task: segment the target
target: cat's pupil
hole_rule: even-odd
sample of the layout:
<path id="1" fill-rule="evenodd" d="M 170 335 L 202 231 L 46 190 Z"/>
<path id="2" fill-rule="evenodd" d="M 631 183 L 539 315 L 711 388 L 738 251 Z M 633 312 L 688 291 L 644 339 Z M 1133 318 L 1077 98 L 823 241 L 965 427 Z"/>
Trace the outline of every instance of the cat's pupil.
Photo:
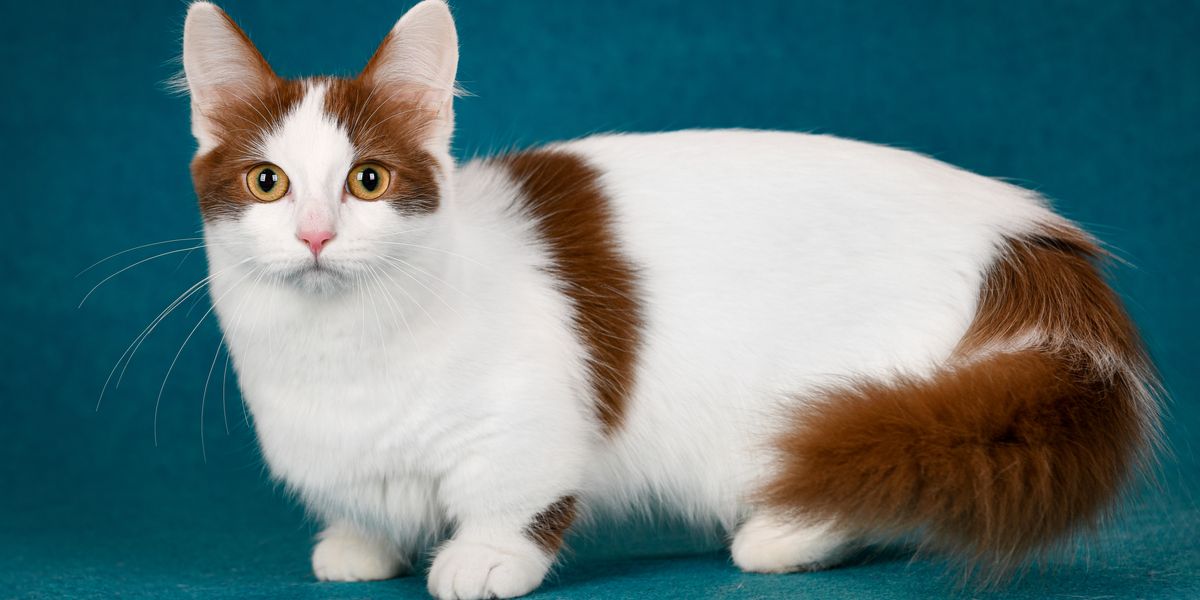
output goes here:
<path id="1" fill-rule="evenodd" d="M 258 185 L 263 192 L 270 192 L 275 186 L 279 179 L 277 174 L 272 169 L 263 169 L 258 176 Z"/>
<path id="2" fill-rule="evenodd" d="M 379 175 L 373 168 L 366 168 L 359 172 L 358 178 L 364 189 L 365 189 L 369 192 L 374 192 L 379 184 Z"/>

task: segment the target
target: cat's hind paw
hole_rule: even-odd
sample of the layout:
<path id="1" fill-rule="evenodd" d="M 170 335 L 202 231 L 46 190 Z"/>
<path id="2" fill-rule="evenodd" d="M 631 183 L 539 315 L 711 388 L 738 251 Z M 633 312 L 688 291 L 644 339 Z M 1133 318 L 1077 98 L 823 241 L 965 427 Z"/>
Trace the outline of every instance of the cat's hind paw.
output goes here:
<path id="1" fill-rule="evenodd" d="M 762 573 L 780 573 L 817 570 L 833 566 L 846 557 L 854 546 L 847 537 L 828 524 L 807 524 L 767 515 L 755 515 L 741 526 L 734 537 L 731 549 L 734 562 L 742 571 Z"/>
<path id="2" fill-rule="evenodd" d="M 318 580 L 339 582 L 368 581 L 390 579 L 406 573 L 409 567 L 407 563 L 396 551 L 385 544 L 367 539 L 345 529 L 330 529 L 321 534 L 321 538 L 313 550 L 312 563 L 314 573 Z"/>

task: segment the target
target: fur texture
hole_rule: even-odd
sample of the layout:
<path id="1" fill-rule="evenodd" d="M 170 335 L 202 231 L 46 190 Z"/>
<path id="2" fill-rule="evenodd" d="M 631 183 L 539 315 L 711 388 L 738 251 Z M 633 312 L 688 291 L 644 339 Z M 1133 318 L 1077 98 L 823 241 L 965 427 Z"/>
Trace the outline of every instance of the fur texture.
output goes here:
<path id="1" fill-rule="evenodd" d="M 795 429 L 780 438 L 784 475 L 771 482 L 764 491 L 765 503 L 794 513 L 835 520 L 847 531 L 903 533 L 923 528 L 927 540 L 993 576 L 1004 574 L 1031 554 L 1058 548 L 1076 528 L 1093 524 L 1104 515 L 1150 447 L 1157 433 L 1152 368 L 1140 347 L 1136 331 L 1093 263 L 1103 254 L 1084 234 L 1060 223 L 1005 242 L 982 287 L 975 318 L 948 365 L 926 378 L 905 377 L 863 382 L 825 392 L 821 405 L 794 415 Z"/>
<path id="2" fill-rule="evenodd" d="M 400 19 L 362 73 L 354 79 L 280 80 L 230 19 L 208 2 L 192 4 L 185 29 L 184 62 L 199 149 L 192 168 L 204 221 L 213 300 L 270 470 L 326 525 L 312 556 L 315 576 L 330 580 L 381 579 L 406 573 L 421 551 L 435 550 L 428 590 L 440 598 L 512 597 L 531 591 L 543 580 L 577 512 L 625 512 L 655 505 L 733 535 L 733 560 L 746 571 L 785 572 L 831 565 L 865 538 L 915 531 L 964 558 L 1004 567 L 1062 541 L 1105 511 L 1139 462 L 1156 432 L 1153 374 L 1128 320 L 1092 263 L 1099 253 L 1092 241 L 1030 192 L 911 153 L 825 136 L 731 130 L 595 136 L 506 157 L 456 164 L 450 155 L 458 39 L 446 4 L 425 0 Z M 346 177 L 362 163 L 388 170 L 391 182 L 377 201 L 353 196 Z M 288 176 L 286 195 L 266 203 L 252 194 L 246 174 L 265 163 Z M 298 238 L 313 231 L 330 235 L 322 248 Z"/>
<path id="3" fill-rule="evenodd" d="M 536 223 L 538 238 L 543 241 L 553 258 L 552 274 L 559 280 L 574 309 L 573 322 L 586 348 L 590 384 L 597 403 L 595 410 L 605 432 L 610 434 L 620 425 L 627 396 L 633 388 L 642 321 L 635 268 L 620 252 L 614 236 L 611 210 L 600 188 L 599 174 L 578 157 L 566 152 L 531 151 L 502 158 L 499 162 L 519 184 L 522 201 L 514 208 Z"/>

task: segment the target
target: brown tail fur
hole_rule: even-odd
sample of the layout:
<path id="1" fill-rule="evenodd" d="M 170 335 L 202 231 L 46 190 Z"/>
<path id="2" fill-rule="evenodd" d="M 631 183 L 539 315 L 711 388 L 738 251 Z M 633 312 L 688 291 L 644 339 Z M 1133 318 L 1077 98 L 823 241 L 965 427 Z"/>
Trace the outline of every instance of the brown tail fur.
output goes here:
<path id="1" fill-rule="evenodd" d="M 1005 574 L 1031 556 L 1061 547 L 1074 531 L 1090 526 L 1107 512 L 1150 449 L 1157 432 L 1154 373 L 1129 319 L 1093 263 L 1103 254 L 1086 235 L 1069 227 L 1053 227 L 1036 236 L 1011 241 L 1002 259 L 987 274 L 976 315 L 950 366 L 932 378 L 863 383 L 830 392 L 824 401 L 797 414 L 795 428 L 780 440 L 782 474 L 764 490 L 763 502 L 776 508 L 832 519 L 852 531 L 899 533 L 920 531 L 927 541 L 991 575 Z"/>

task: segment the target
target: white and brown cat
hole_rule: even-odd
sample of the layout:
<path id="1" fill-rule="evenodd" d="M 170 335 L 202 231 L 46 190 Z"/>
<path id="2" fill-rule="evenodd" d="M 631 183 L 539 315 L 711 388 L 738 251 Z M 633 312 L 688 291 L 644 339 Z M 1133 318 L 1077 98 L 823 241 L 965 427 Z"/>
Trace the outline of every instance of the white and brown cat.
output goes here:
<path id="1" fill-rule="evenodd" d="M 427 588 L 438 598 L 513 597 L 535 590 L 554 562 L 564 534 L 577 514 L 660 507 L 698 523 L 720 525 L 731 536 L 733 562 L 749 572 L 787 572 L 831 566 L 862 540 L 911 534 L 972 564 L 1003 569 L 1063 542 L 1104 514 L 1152 447 L 1158 426 L 1154 376 L 1131 322 L 1093 263 L 1104 257 L 1096 242 L 1030 191 L 970 173 L 917 154 L 828 136 L 737 130 L 601 135 L 458 165 L 450 154 L 458 41 L 450 12 L 440 0 L 424 0 L 400 19 L 357 78 L 280 79 L 231 19 L 209 2 L 190 5 L 184 34 L 184 66 L 198 151 L 191 168 L 205 226 L 213 299 L 269 469 L 326 525 L 311 558 L 318 579 L 344 581 L 385 579 L 409 572 L 419 551 L 436 546 Z"/>

